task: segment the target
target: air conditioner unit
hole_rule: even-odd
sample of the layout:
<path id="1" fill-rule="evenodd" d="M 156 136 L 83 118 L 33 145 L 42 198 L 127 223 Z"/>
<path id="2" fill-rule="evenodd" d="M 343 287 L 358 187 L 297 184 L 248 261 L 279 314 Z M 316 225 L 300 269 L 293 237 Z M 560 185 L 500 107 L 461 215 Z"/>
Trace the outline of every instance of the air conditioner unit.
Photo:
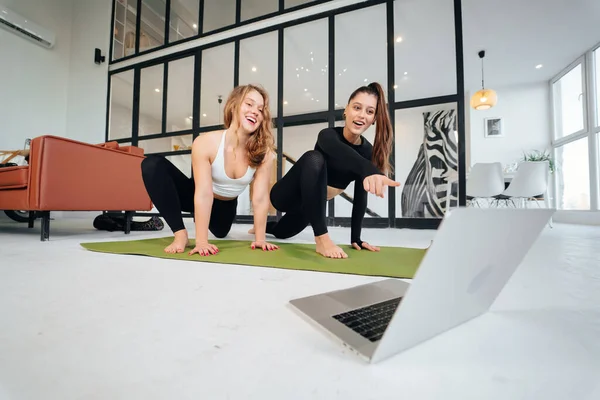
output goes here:
<path id="1" fill-rule="evenodd" d="M 32 21 L 10 10 L 0 3 L 0 27 L 34 42 L 46 48 L 52 48 L 55 43 L 55 34 Z"/>

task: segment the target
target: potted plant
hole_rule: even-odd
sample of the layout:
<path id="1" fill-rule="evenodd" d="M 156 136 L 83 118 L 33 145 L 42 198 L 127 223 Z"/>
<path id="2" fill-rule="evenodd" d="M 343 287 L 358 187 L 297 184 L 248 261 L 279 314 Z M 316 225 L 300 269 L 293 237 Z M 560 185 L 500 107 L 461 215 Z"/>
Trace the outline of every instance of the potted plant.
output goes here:
<path id="1" fill-rule="evenodd" d="M 548 151 L 543 151 L 535 150 L 528 153 L 524 152 L 523 156 L 522 161 L 529 161 L 533 162 L 548 161 L 550 173 L 554 173 L 556 169 L 556 165 L 553 159 Z"/>

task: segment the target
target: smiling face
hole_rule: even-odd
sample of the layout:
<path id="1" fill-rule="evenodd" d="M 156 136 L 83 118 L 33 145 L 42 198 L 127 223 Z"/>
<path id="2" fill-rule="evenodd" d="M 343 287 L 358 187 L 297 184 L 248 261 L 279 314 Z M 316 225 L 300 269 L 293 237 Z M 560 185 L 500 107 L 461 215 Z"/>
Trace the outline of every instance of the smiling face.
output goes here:
<path id="1" fill-rule="evenodd" d="M 249 133 L 255 132 L 260 126 L 264 119 L 264 100 L 261 94 L 254 90 L 250 90 L 242 100 L 239 106 L 239 111 L 237 117 L 239 124 L 239 126 Z"/>
<path id="2" fill-rule="evenodd" d="M 354 135 L 360 135 L 366 131 L 370 125 L 374 123 L 377 106 L 377 97 L 373 95 L 362 92 L 360 92 L 350 100 L 349 104 L 345 107 L 345 127 Z"/>

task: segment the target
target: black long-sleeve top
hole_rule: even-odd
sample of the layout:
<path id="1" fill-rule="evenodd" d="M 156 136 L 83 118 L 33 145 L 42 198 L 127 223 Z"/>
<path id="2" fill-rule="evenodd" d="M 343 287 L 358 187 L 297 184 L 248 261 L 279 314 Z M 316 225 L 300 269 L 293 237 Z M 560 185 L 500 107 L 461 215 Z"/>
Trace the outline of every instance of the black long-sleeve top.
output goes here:
<path id="1" fill-rule="evenodd" d="M 362 223 L 367 206 L 367 193 L 363 187 L 363 180 L 368 176 L 375 174 L 383 175 L 371 161 L 372 153 L 372 144 L 361 135 L 361 143 L 357 145 L 348 142 L 343 135 L 343 127 L 325 128 L 319 132 L 315 149 L 324 155 L 327 167 L 327 185 L 339 189 L 345 189 L 354 180 L 354 200 L 351 221 L 351 243 L 355 242 L 362 247 L 361 235 Z"/>

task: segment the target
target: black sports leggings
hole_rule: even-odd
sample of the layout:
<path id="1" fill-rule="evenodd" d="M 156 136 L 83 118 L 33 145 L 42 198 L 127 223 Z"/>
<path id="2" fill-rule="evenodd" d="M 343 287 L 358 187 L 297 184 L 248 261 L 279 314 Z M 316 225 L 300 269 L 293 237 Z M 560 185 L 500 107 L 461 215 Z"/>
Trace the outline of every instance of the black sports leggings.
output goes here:
<path id="1" fill-rule="evenodd" d="M 189 178 L 174 165 L 163 156 L 149 155 L 141 163 L 142 176 L 147 191 L 152 201 L 173 232 L 185 229 L 181 211 L 194 212 L 194 196 L 195 186 L 193 178 Z M 209 224 L 209 230 L 218 238 L 223 238 L 229 233 L 237 211 L 237 198 L 229 201 L 213 199 L 211 214 Z"/>
<path id="2" fill-rule="evenodd" d="M 279 221 L 267 223 L 267 233 L 271 234 L 278 238 L 288 238 L 296 235 L 306 228 L 310 222 L 315 236 L 319 236 L 328 232 L 326 222 L 327 186 L 327 172 L 325 159 L 320 152 L 312 150 L 303 154 L 287 173 L 271 188 L 270 198 L 274 208 L 286 213 Z"/>

